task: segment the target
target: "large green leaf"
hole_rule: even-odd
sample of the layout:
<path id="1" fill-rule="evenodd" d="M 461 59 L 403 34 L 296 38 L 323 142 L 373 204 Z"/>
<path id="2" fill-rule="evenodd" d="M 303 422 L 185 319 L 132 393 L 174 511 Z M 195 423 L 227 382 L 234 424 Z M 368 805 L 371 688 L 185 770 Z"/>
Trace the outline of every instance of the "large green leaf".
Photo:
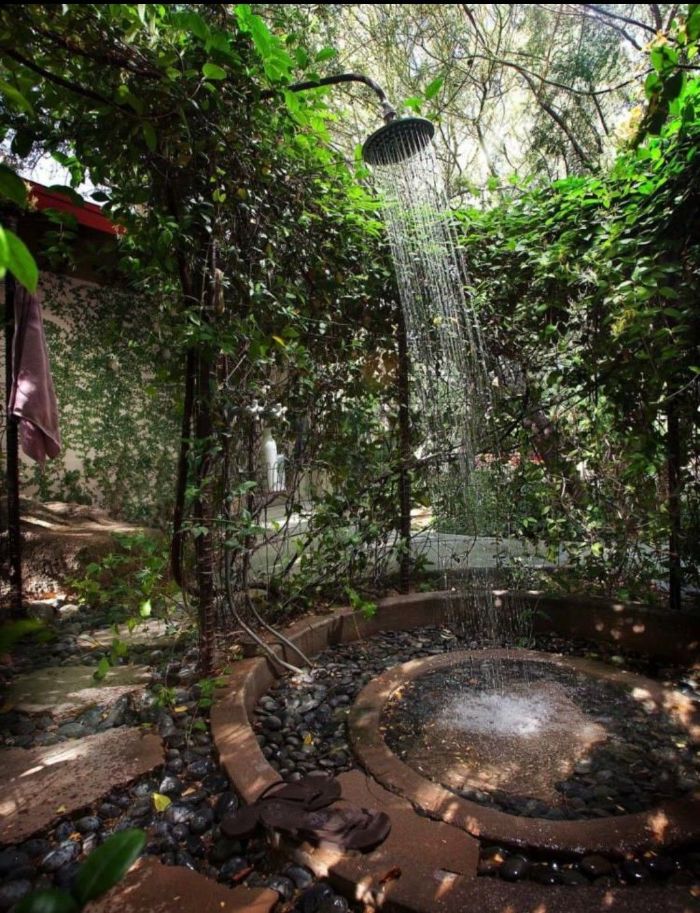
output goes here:
<path id="1" fill-rule="evenodd" d="M 12 232 L 0 227 L 0 268 L 9 269 L 18 281 L 28 290 L 33 293 L 36 291 L 38 280 L 38 269 L 33 257 L 22 240 Z"/>
<path id="2" fill-rule="evenodd" d="M 217 64 L 210 62 L 206 62 L 202 68 L 202 72 L 205 77 L 210 80 L 224 80 L 227 75 L 226 70 Z"/>
<path id="3" fill-rule="evenodd" d="M 16 908 L 16 913 L 77 913 L 79 907 L 72 896 L 57 889 L 48 889 L 43 891 L 34 892 L 25 897 Z"/>
<path id="4" fill-rule="evenodd" d="M 4 97 L 10 107 L 28 113 L 33 113 L 33 109 L 31 104 L 21 92 L 15 87 L 3 80 L 0 80 L 0 92 Z"/>
<path id="5" fill-rule="evenodd" d="M 73 894 L 81 906 L 99 897 L 120 881 L 141 853 L 146 841 L 146 834 L 140 829 L 128 829 L 114 834 L 90 855 L 80 868 L 76 877 L 73 889 Z"/>
<path id="6" fill-rule="evenodd" d="M 444 82 L 444 77 L 438 77 L 432 81 L 425 89 L 425 98 L 429 100 L 433 99 L 439 92 Z"/>
<path id="7" fill-rule="evenodd" d="M 24 206 L 26 202 L 26 186 L 23 180 L 10 168 L 4 164 L 0 164 L 0 194 L 20 206 Z"/>
<path id="8" fill-rule="evenodd" d="M 700 38 L 700 4 L 689 4 L 689 10 L 686 25 L 686 33 L 689 41 L 693 42 Z"/>

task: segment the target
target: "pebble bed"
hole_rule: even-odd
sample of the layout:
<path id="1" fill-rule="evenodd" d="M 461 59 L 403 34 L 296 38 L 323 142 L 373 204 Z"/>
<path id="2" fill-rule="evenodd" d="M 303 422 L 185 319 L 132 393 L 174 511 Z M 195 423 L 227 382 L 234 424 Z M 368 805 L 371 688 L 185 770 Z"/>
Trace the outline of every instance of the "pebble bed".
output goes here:
<path id="1" fill-rule="evenodd" d="M 560 820 L 590 819 L 641 812 L 658 805 L 665 800 L 678 798 L 700 788 L 700 766 L 696 769 L 697 753 L 688 743 L 688 733 L 667 716 L 648 709 L 620 687 L 591 677 L 533 662 L 505 661 L 499 664 L 500 689 L 504 691 L 525 681 L 532 687 L 539 683 L 554 682 L 564 687 L 578 707 L 585 710 L 587 718 L 602 726 L 608 738 L 577 761 L 571 774 L 554 785 L 559 799 L 550 804 L 530 795 L 514 795 L 500 789 L 462 788 L 454 791 L 465 798 L 514 815 Z M 408 684 L 402 691 L 400 699 L 389 702 L 382 720 L 387 744 L 399 757 L 405 758 L 416 745 L 428 741 L 423 732 L 434 725 L 447 701 L 456 694 L 489 689 L 494 673 L 488 668 L 493 664 L 475 662 L 456 669 L 430 674 Z M 429 762 L 421 771 L 432 779 L 430 768 Z M 511 743 L 514 756 L 518 750 L 518 739 Z M 547 736 L 533 736 L 538 746 Z"/>
<path id="2" fill-rule="evenodd" d="M 50 887 L 69 888 L 83 859 L 110 834 L 133 826 L 146 830 L 148 838 L 145 853 L 167 864 L 187 867 L 229 886 L 269 887 L 278 893 L 280 910 L 298 913 L 346 913 L 353 908 L 325 882 L 317 882 L 309 870 L 274 857 L 264 835 L 241 841 L 227 839 L 220 831 L 221 818 L 239 807 L 239 799 L 221 768 L 209 729 L 208 710 L 201 686 L 194 682 L 196 654 L 185 642 L 167 651 L 138 648 L 137 662 L 153 665 L 152 684 L 137 694 L 120 700 L 111 708 L 94 707 L 56 725 L 49 715 L 33 716 L 9 710 L 0 715 L 0 733 L 5 746 L 22 747 L 45 745 L 126 725 L 143 725 L 159 733 L 165 745 L 164 767 L 135 781 L 127 788 L 112 791 L 98 803 L 57 821 L 52 827 L 17 845 L 0 847 L 0 911 L 11 911 L 26 894 Z M 76 647 L 76 635 L 103 622 L 102 616 L 92 616 L 77 623 L 57 624 L 54 637 L 42 644 L 34 644 L 12 655 L 12 667 L 2 669 L 5 680 L 16 670 L 71 663 L 97 663 L 100 651 L 82 652 Z M 153 793 L 167 796 L 171 803 L 163 812 L 155 811 Z"/>
<path id="3" fill-rule="evenodd" d="M 316 656 L 314 668 L 301 675 L 288 674 L 279 680 L 259 702 L 255 710 L 254 726 L 263 754 L 285 779 L 293 781 L 316 769 L 339 774 L 356 766 L 348 741 L 346 721 L 351 706 L 360 691 L 373 678 L 399 663 L 456 650 L 479 649 L 479 644 L 445 628 L 426 627 L 409 631 L 385 632 L 363 642 L 335 646 Z M 650 879 L 688 886 L 700 881 L 700 847 L 691 846 L 669 854 L 651 854 L 619 861 L 597 855 L 584 857 L 576 863 L 568 859 L 537 860 L 501 847 L 482 845 L 479 875 L 500 877 L 510 882 L 528 878 L 541 884 L 637 884 Z M 642 772 L 629 794 L 619 788 L 609 800 L 610 779 L 608 771 L 618 765 L 627 773 L 626 762 L 599 749 L 594 764 L 581 766 L 571 779 L 575 787 L 564 786 L 572 817 L 601 817 L 633 810 L 635 801 L 648 808 L 650 800 Z M 677 668 L 660 666 L 641 656 L 617 653 L 584 641 L 568 641 L 549 635 L 532 640 L 532 648 L 546 652 L 587 656 L 667 682 L 693 698 L 700 700 L 700 683 L 692 674 Z M 658 747 L 657 772 L 681 759 L 682 772 L 689 782 L 681 784 L 680 793 L 696 780 L 700 767 L 700 754 L 687 746 L 674 750 L 673 759 L 662 757 L 669 733 L 660 729 Z M 469 796 L 486 804 L 496 804 L 502 798 L 511 803 L 508 812 L 532 816 L 569 817 L 560 810 L 533 806 L 512 797 L 484 796 Z M 612 798 L 627 802 L 626 810 L 612 809 Z M 662 796 L 664 787 L 656 784 L 651 791 Z M 678 778 L 674 777 L 674 790 L 678 788 Z M 605 712 L 603 700 L 598 707 Z"/>

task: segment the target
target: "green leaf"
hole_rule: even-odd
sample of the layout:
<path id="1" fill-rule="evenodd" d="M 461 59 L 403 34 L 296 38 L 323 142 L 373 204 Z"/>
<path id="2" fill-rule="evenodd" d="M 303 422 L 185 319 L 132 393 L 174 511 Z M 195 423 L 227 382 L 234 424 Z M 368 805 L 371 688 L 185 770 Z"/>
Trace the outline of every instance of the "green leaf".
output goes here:
<path id="1" fill-rule="evenodd" d="M 652 65 L 656 71 L 663 75 L 673 69 L 678 64 L 678 52 L 666 44 L 655 46 L 651 51 L 650 58 Z"/>
<path id="2" fill-rule="evenodd" d="M 38 280 L 38 269 L 33 257 L 22 240 L 9 230 L 5 230 L 4 234 L 8 252 L 6 266 L 20 283 L 31 293 L 36 292 Z M 0 232 L 4 231 L 0 227 Z"/>
<path id="3" fill-rule="evenodd" d="M 33 109 L 31 104 L 20 91 L 10 84 L 3 80 L 0 80 L 0 92 L 5 98 L 9 106 L 15 109 L 28 113 L 33 113 Z"/>
<path id="4" fill-rule="evenodd" d="M 315 58 L 316 62 L 322 62 L 333 58 L 337 56 L 338 52 L 335 48 L 331 47 L 325 47 L 317 53 Z"/>
<path id="5" fill-rule="evenodd" d="M 155 130 L 151 123 L 147 122 L 143 124 L 143 133 L 146 144 L 148 148 L 151 152 L 155 152 L 157 147 L 157 139 Z"/>
<path id="6" fill-rule="evenodd" d="M 62 891 L 53 888 L 31 893 L 22 900 L 15 909 L 17 913 L 76 913 L 79 908 L 72 896 Z"/>
<path id="7" fill-rule="evenodd" d="M 74 188 L 67 185 L 59 184 L 53 184 L 48 187 L 50 191 L 61 194 L 69 198 L 74 203 L 79 206 L 82 206 L 84 202 L 83 198 Z"/>
<path id="8" fill-rule="evenodd" d="M 688 10 L 688 16 L 686 22 L 686 34 L 689 42 L 693 42 L 700 38 L 700 4 L 689 4 Z"/>
<path id="9" fill-rule="evenodd" d="M 141 603 L 139 609 L 139 613 L 142 618 L 150 618 L 152 610 L 151 600 L 147 599 Z"/>
<path id="10" fill-rule="evenodd" d="M 25 182 L 10 168 L 4 164 L 0 164 L 0 194 L 20 206 L 25 206 L 27 194 Z"/>
<path id="11" fill-rule="evenodd" d="M 183 17 L 182 21 L 184 26 L 193 34 L 202 41 L 206 41 L 209 34 L 209 27 L 203 18 L 197 13 L 193 11 L 187 11 Z"/>
<path id="12" fill-rule="evenodd" d="M 253 42 L 257 50 L 264 59 L 268 57 L 273 47 L 273 37 L 262 18 L 253 14 L 250 18 L 250 30 Z"/>
<path id="13" fill-rule="evenodd" d="M 93 674 L 93 678 L 97 681 L 101 681 L 105 678 L 111 667 L 109 661 L 106 657 L 102 657 L 99 662 L 97 668 Z"/>
<path id="14" fill-rule="evenodd" d="M 120 881 L 141 853 L 146 841 L 146 834 L 140 829 L 127 829 L 112 835 L 90 855 L 80 868 L 74 881 L 73 894 L 81 906 L 99 897 Z"/>
<path id="15" fill-rule="evenodd" d="M 211 62 L 208 62 L 203 65 L 202 70 L 203 75 L 208 79 L 213 80 L 221 80 L 226 79 L 227 73 L 225 69 L 218 65 Z"/>
<path id="16" fill-rule="evenodd" d="M 34 132 L 25 128 L 19 128 L 16 132 L 11 144 L 11 148 L 12 152 L 21 158 L 27 157 L 30 153 L 36 138 Z"/>
<path id="17" fill-rule="evenodd" d="M 646 97 L 650 99 L 655 95 L 659 94 L 663 87 L 663 81 L 657 72 L 650 72 L 645 80 L 644 89 Z"/>
<path id="18" fill-rule="evenodd" d="M 419 111 L 422 103 L 422 99 L 418 97 L 414 96 L 403 100 L 403 106 L 411 109 L 415 111 Z"/>
<path id="19" fill-rule="evenodd" d="M 426 99 L 430 100 L 434 98 L 439 92 L 444 82 L 444 77 L 438 77 L 431 82 L 426 88 L 424 94 Z"/>

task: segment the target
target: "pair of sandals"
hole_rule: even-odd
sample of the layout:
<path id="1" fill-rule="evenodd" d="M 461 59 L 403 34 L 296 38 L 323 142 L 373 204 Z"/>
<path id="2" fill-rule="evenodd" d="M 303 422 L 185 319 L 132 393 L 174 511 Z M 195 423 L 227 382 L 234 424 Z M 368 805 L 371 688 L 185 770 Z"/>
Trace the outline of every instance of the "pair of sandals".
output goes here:
<path id="1" fill-rule="evenodd" d="M 345 850 L 369 851 L 385 840 L 391 828 L 390 818 L 385 814 L 351 805 L 333 805 L 341 799 L 341 785 L 334 777 L 323 774 L 309 774 L 300 781 L 275 783 L 266 789 L 256 802 L 224 817 L 221 822 L 221 832 L 231 839 L 243 839 L 252 836 L 261 826 L 296 839 L 319 844 L 331 844 Z"/>

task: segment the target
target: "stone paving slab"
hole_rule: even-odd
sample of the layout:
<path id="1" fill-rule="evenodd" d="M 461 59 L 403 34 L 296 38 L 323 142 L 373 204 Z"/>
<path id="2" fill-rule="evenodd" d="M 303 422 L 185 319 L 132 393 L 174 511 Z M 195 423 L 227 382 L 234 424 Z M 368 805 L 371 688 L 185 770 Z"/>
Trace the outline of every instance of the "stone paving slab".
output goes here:
<path id="1" fill-rule="evenodd" d="M 152 859 L 142 859 L 132 869 L 121 884 L 115 887 L 102 898 L 86 907 L 86 913 L 269 913 L 280 898 L 276 892 L 267 888 L 255 889 L 239 886 L 229 888 L 185 867 L 163 865 Z"/>
<path id="2" fill-rule="evenodd" d="M 34 833 L 45 828 L 62 815 L 67 815 L 95 802 L 114 788 L 125 785 L 163 763 L 163 752 L 160 738 L 153 734 L 145 734 L 137 727 L 116 729 L 47 747 L 28 749 L 11 749 L 0 752 L 0 844 L 9 844 L 25 840 Z"/>
<path id="3" fill-rule="evenodd" d="M 145 666 L 130 665 L 111 667 L 104 679 L 98 682 L 93 677 L 96 667 L 92 665 L 48 667 L 17 677 L 5 693 L 4 702 L 6 707 L 30 714 L 49 714 L 57 719 L 78 714 L 92 706 L 98 705 L 107 708 L 114 704 L 122 695 L 142 689 L 150 679 L 150 669 Z"/>
<path id="4" fill-rule="evenodd" d="M 129 646 L 146 646 L 155 649 L 162 649 L 174 645 L 178 638 L 178 633 L 162 619 L 151 619 L 141 622 L 130 633 L 126 624 L 118 625 L 119 635 L 115 634 L 114 626 L 103 627 L 81 633 L 77 638 L 77 644 L 82 650 L 107 649 L 111 647 L 113 640 L 117 636 Z"/>
<path id="5" fill-rule="evenodd" d="M 462 831 L 444 823 L 417 816 L 407 801 L 389 792 L 362 772 L 355 770 L 339 775 L 343 798 L 358 806 L 387 813 L 391 820 L 391 832 L 385 841 L 370 853 L 341 853 L 335 848 L 303 849 L 304 861 L 321 877 L 328 875 L 343 891 L 360 892 L 358 898 L 372 906 L 397 906 L 419 911 L 450 910 L 452 889 L 475 877 L 479 858 L 479 842 Z"/>

